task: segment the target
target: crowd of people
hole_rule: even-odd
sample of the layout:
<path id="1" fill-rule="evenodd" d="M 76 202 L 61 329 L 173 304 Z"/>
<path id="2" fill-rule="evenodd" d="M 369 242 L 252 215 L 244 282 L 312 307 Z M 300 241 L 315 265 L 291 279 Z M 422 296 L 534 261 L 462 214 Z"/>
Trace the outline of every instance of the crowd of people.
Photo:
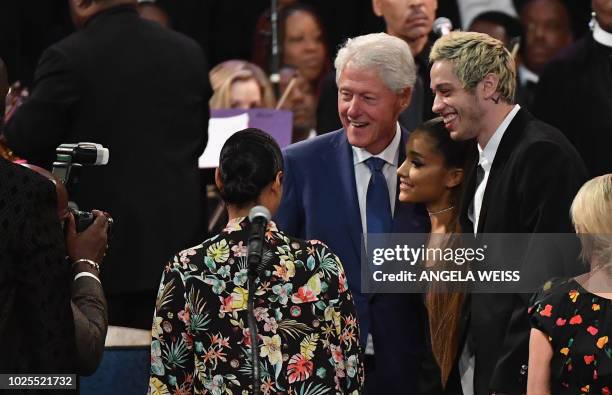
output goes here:
<path id="1" fill-rule="evenodd" d="M 163 1 L 111 0 L 68 0 L 76 32 L 44 50 L 30 87 L 11 83 L 4 63 L 0 62 L 1 131 L 0 136 L 0 326 L 0 373 L 94 373 L 102 358 L 108 325 L 152 330 L 149 393 L 272 394 L 612 394 L 612 158 L 612 95 L 612 0 L 592 0 L 591 28 L 580 38 L 572 14 L 575 4 L 560 0 L 500 1 L 490 8 L 475 1 L 456 2 L 464 31 L 434 31 L 434 20 L 448 10 L 435 0 L 371 0 L 371 14 L 383 18 L 386 30 L 350 37 L 335 51 L 327 42 L 326 27 L 315 6 L 294 0 L 278 1 L 278 10 L 263 10 L 255 28 L 252 59 L 230 59 L 211 65 L 198 42 L 172 29 L 176 24 Z M 504 249 L 537 287 L 533 292 L 473 292 L 466 286 L 450 288 L 431 282 L 420 292 L 378 292 L 369 288 L 367 261 L 376 235 L 425 234 L 424 247 L 451 249 L 463 247 L 461 235 L 493 247 L 498 234 L 573 234 L 581 256 L 535 246 L 537 237 Z M 290 111 L 293 117 L 292 144 L 282 149 L 267 132 L 253 128 L 237 131 L 223 143 L 213 180 L 227 211 L 228 223 L 215 235 L 206 234 L 205 186 L 198 160 L 207 145 L 210 110 L 256 108 Z M 81 166 L 71 182 L 51 172 L 60 143 L 97 142 L 111 151 L 106 166 Z M 90 226 L 77 232 L 75 203 L 93 211 Z M 271 213 L 260 233 L 252 213 L 259 205 Z M 421 263 L 429 271 L 452 269 L 448 261 L 423 259 Z M 271 46 L 278 27 L 278 49 Z"/>

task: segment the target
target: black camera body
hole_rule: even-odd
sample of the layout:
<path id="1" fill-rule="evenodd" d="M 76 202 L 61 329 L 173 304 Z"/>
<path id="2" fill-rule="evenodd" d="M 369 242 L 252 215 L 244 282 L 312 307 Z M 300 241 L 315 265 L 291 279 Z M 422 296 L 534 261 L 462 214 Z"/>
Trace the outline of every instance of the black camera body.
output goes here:
<path id="1" fill-rule="evenodd" d="M 78 185 L 81 169 L 85 166 L 98 166 L 108 164 L 109 154 L 108 149 L 99 144 L 82 142 L 75 144 L 62 144 L 56 148 L 56 160 L 53 164 L 53 168 L 52 172 L 65 186 L 70 197 Z M 70 201 L 69 208 L 75 219 L 76 231 L 80 233 L 89 227 L 95 221 L 95 216 L 90 212 L 79 210 L 76 202 Z M 113 219 L 107 215 L 108 221 L 108 231 L 109 239 L 112 233 Z"/>

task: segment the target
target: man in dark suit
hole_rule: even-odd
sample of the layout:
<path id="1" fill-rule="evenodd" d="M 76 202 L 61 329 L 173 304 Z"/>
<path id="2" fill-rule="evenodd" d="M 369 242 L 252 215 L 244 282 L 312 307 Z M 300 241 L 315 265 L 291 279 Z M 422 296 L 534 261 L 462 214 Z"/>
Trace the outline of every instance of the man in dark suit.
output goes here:
<path id="1" fill-rule="evenodd" d="M 516 86 L 515 62 L 501 42 L 485 34 L 456 32 L 442 38 L 434 44 L 431 54 L 431 88 L 435 95 L 433 110 L 441 115 L 452 138 L 460 140 L 475 139 L 479 149 L 479 165 L 466 180 L 467 188 L 461 218 L 463 231 L 475 233 L 485 237 L 487 233 L 543 233 L 572 232 L 568 214 L 573 197 L 586 178 L 586 169 L 576 150 L 558 130 L 536 119 L 513 102 Z M 470 318 L 461 335 L 465 342 L 459 365 L 464 394 L 485 394 L 496 393 L 521 394 L 525 392 L 529 335 L 530 327 L 527 314 L 528 296 L 515 294 L 473 294 L 469 302 Z M 542 283 L 551 277 L 574 275 L 580 270 L 576 261 L 560 262 L 553 270 L 529 256 L 530 250 L 523 257 L 526 270 L 542 279 Z"/>
<path id="2" fill-rule="evenodd" d="M 5 132 L 9 145 L 17 155 L 48 168 L 60 143 L 86 141 L 101 143 L 111 151 L 108 166 L 87 169 L 83 172 L 78 188 L 70 197 L 85 209 L 101 207 L 112 214 L 115 222 L 113 239 L 102 274 L 105 292 L 109 301 L 109 324 L 145 328 L 150 328 L 156 292 L 163 264 L 176 251 L 200 238 L 204 221 L 197 159 L 204 149 L 207 140 L 208 102 L 211 93 L 205 59 L 201 49 L 194 41 L 139 17 L 135 0 L 70 0 L 72 16 L 79 31 L 47 49 L 40 60 L 30 98 L 17 111 L 8 124 Z"/>
<path id="3" fill-rule="evenodd" d="M 534 110 L 535 115 L 557 127 L 569 138 L 581 155 L 587 165 L 591 178 L 612 172 L 612 156 L 609 151 L 612 144 L 612 52 L 612 2 L 603 0 L 594 0 L 592 5 L 596 15 L 592 31 L 550 63 L 543 73 L 535 95 Z"/>
<path id="4" fill-rule="evenodd" d="M 284 151 L 285 169 L 283 198 L 276 219 L 280 228 L 297 237 L 322 240 L 337 252 L 346 270 L 349 286 L 354 296 L 361 330 L 360 339 L 364 347 L 369 333 L 373 338 L 375 370 L 366 366 L 366 389 L 372 389 L 374 393 L 415 394 L 417 369 L 425 342 L 422 304 L 416 295 L 398 294 L 366 294 L 361 292 L 361 238 L 363 233 L 388 233 L 429 232 L 429 222 L 423 210 L 419 211 L 413 206 L 397 202 L 399 189 L 396 171 L 404 159 L 407 131 L 398 125 L 399 114 L 408 106 L 415 77 L 415 67 L 406 42 L 383 32 L 350 39 L 339 52 L 335 62 L 339 90 L 338 111 L 343 124 L 343 129 L 290 146 Z"/>

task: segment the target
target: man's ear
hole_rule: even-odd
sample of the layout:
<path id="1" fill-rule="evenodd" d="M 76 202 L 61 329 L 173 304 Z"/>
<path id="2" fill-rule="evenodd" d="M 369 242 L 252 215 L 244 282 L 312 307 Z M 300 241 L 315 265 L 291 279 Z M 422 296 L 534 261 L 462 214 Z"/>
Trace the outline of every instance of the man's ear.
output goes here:
<path id="1" fill-rule="evenodd" d="M 399 103 L 401 108 L 401 111 L 405 110 L 409 105 L 411 101 L 412 93 L 412 88 L 406 87 L 399 95 L 400 99 Z"/>
<path id="2" fill-rule="evenodd" d="M 372 0 L 372 5 L 373 11 L 376 16 L 381 17 L 383 16 L 382 9 L 381 0 Z"/>
<path id="3" fill-rule="evenodd" d="M 458 168 L 453 168 L 448 170 L 445 182 L 445 186 L 450 189 L 456 187 L 462 183 L 464 179 L 464 172 L 462 169 Z"/>
<path id="4" fill-rule="evenodd" d="M 496 74 L 490 73 L 485 76 L 481 82 L 482 86 L 483 94 L 484 99 L 489 99 L 498 100 L 498 95 L 499 78 Z"/>

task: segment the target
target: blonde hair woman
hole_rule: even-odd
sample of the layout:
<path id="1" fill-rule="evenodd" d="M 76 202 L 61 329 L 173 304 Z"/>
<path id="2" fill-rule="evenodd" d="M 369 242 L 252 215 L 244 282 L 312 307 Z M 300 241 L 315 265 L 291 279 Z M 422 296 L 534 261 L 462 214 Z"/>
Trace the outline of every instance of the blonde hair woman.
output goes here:
<path id="1" fill-rule="evenodd" d="M 238 108 L 244 109 L 257 108 L 275 108 L 276 101 L 271 84 L 262 70 L 254 64 L 240 60 L 230 60 L 219 64 L 210 71 L 210 78 L 212 86 L 214 92 L 210 100 L 210 109 Z"/>
<path id="2" fill-rule="evenodd" d="M 590 272 L 563 283 L 546 292 L 530 310 L 532 325 L 530 345 L 527 395 L 563 394 L 612 394 L 612 292 L 610 288 L 612 277 L 612 173 L 594 178 L 584 184 L 576 196 L 571 207 L 571 217 L 582 244 L 582 255 L 590 266 Z"/>

